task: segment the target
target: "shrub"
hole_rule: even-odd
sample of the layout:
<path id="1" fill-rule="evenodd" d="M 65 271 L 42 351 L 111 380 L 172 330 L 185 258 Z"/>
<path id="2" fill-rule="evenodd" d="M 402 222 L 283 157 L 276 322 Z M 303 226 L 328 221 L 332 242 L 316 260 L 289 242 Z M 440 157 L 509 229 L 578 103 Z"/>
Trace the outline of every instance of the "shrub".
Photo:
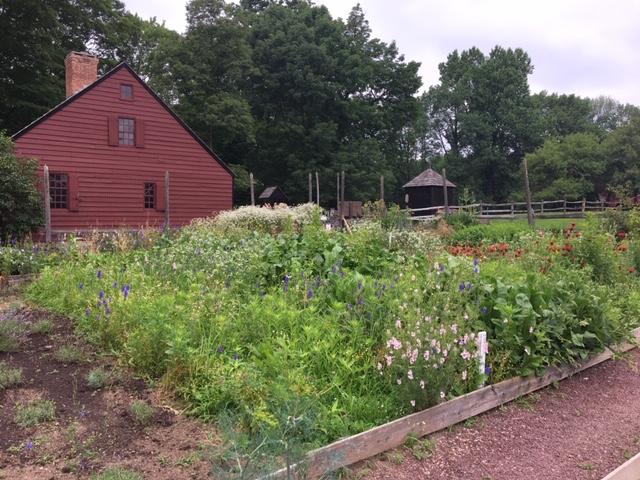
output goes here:
<path id="1" fill-rule="evenodd" d="M 4 389 L 9 388 L 13 386 L 18 385 L 22 382 L 22 370 L 19 368 L 12 368 L 8 366 L 5 362 L 0 362 L 0 392 Z"/>
<path id="2" fill-rule="evenodd" d="M 19 338 L 24 331 L 24 325 L 13 319 L 0 319 L 0 352 L 13 352 L 18 351 L 20 344 Z"/>
<path id="3" fill-rule="evenodd" d="M 46 319 L 48 320 L 42 320 L 32 325 L 30 329 L 31 333 L 47 335 L 53 330 L 53 321 Z"/>
<path id="4" fill-rule="evenodd" d="M 135 400 L 130 407 L 131 413 L 136 422 L 141 425 L 148 425 L 154 417 L 155 412 L 154 408 L 149 405 L 145 402 L 141 400 Z"/>
<path id="5" fill-rule="evenodd" d="M 55 416 L 55 405 L 53 401 L 40 399 L 25 405 L 19 403 L 16 408 L 16 412 L 14 422 L 23 427 L 28 427 L 37 425 L 41 423 L 54 420 Z"/>
<path id="6" fill-rule="evenodd" d="M 98 367 L 91 370 L 87 375 L 87 385 L 92 389 L 97 390 L 106 386 L 110 384 L 112 380 L 112 375 L 101 367 Z"/>
<path id="7" fill-rule="evenodd" d="M 125 469 L 120 467 L 116 467 L 114 468 L 109 468 L 98 474 L 92 475 L 91 479 L 94 480 L 143 480 L 143 476 L 134 471 Z"/>
<path id="8" fill-rule="evenodd" d="M 467 210 L 459 210 L 459 211 L 446 215 L 445 218 L 447 223 L 456 230 L 468 227 L 479 224 L 475 212 Z"/>
<path id="9" fill-rule="evenodd" d="M 64 345 L 57 350 L 54 354 L 54 358 L 59 362 L 68 364 L 71 363 L 79 363 L 83 361 L 85 357 L 81 349 L 75 346 L 69 345 Z"/>
<path id="10" fill-rule="evenodd" d="M 231 229 L 243 229 L 262 232 L 275 233 L 283 231 L 288 224 L 298 228 L 311 223 L 320 215 L 320 208 L 312 203 L 291 207 L 284 205 L 277 205 L 273 207 L 265 206 L 261 207 L 253 206 L 247 206 L 219 213 L 214 219 L 196 220 L 192 223 L 195 226 L 205 227 L 213 225 L 224 230 Z"/>
<path id="11" fill-rule="evenodd" d="M 13 144 L 9 137 L 0 131 L 0 242 L 13 237 L 21 238 L 38 228 L 43 222 L 42 196 L 37 189 L 37 171 L 38 163 L 34 160 L 19 159 L 15 156 Z"/>

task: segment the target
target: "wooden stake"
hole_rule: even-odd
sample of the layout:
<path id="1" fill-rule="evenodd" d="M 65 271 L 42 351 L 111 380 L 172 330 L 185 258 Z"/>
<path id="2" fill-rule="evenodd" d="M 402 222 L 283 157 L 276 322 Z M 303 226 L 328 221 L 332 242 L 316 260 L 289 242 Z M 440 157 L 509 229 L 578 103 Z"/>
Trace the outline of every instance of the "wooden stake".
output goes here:
<path id="1" fill-rule="evenodd" d="M 170 190 L 169 186 L 170 176 L 169 171 L 165 171 L 164 192 L 165 210 L 164 214 L 165 220 L 165 231 L 169 231 L 170 227 L 170 196 L 169 194 Z"/>
<path id="2" fill-rule="evenodd" d="M 310 172 L 308 175 L 308 203 L 312 203 L 313 202 L 312 187 L 312 175 Z"/>
<path id="3" fill-rule="evenodd" d="M 586 200 L 584 197 L 582 200 L 581 210 L 583 214 L 585 213 L 586 209 Z"/>
<path id="4" fill-rule="evenodd" d="M 344 213 L 345 207 L 345 173 L 343 170 L 341 173 L 341 206 L 340 208 L 341 212 L 341 216 L 345 216 L 345 211 Z"/>
<path id="5" fill-rule="evenodd" d="M 445 215 L 449 214 L 448 192 L 447 185 L 446 173 L 446 169 L 443 168 L 443 172 L 442 176 L 443 180 L 443 195 L 444 201 Z"/>
<path id="6" fill-rule="evenodd" d="M 251 205 L 254 206 L 255 206 L 255 197 L 254 182 L 254 178 L 253 173 L 250 173 L 250 185 Z"/>
<path id="7" fill-rule="evenodd" d="M 319 176 L 317 171 L 315 172 L 316 188 L 316 203 L 319 207 L 320 203 L 320 195 Z"/>
<path id="8" fill-rule="evenodd" d="M 384 202 L 384 177 L 382 174 L 380 177 L 380 199 L 383 204 Z"/>
<path id="9" fill-rule="evenodd" d="M 47 165 L 44 165 L 44 205 L 45 227 L 45 242 L 51 242 L 52 233 L 51 230 L 51 221 L 50 198 L 50 182 L 49 169 Z"/>
<path id="10" fill-rule="evenodd" d="M 336 207 L 337 213 L 339 218 L 341 217 L 340 200 L 340 172 L 338 172 L 337 175 L 337 188 Z"/>
<path id="11" fill-rule="evenodd" d="M 524 181 L 525 193 L 527 208 L 527 215 L 528 223 L 531 227 L 535 227 L 535 220 L 533 214 L 531 202 L 531 194 L 529 182 L 527 160 L 525 156 L 523 163 L 524 173 Z"/>

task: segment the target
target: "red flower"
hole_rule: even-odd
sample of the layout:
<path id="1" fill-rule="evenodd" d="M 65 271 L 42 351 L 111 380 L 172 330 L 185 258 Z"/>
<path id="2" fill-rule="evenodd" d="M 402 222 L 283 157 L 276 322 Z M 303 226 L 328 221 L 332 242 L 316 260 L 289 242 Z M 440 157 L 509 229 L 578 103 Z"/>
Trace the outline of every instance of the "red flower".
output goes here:
<path id="1" fill-rule="evenodd" d="M 636 268 L 634 267 L 630 267 L 628 270 L 630 274 L 636 273 Z"/>
<path id="2" fill-rule="evenodd" d="M 619 231 L 617 235 L 619 239 L 624 239 L 626 237 L 626 233 L 623 231 Z"/>

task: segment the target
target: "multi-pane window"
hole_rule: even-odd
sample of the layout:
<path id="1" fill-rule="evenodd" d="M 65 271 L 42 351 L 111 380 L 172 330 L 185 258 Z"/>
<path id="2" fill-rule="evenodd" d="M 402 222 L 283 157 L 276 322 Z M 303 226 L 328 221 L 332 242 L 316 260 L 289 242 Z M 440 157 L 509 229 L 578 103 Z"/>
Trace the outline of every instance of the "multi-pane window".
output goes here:
<path id="1" fill-rule="evenodd" d="M 61 173 L 51 173 L 49 178 L 50 208 L 63 209 L 68 208 L 68 175 Z"/>
<path id="2" fill-rule="evenodd" d="M 129 100 L 133 98 L 133 89 L 132 85 L 128 84 L 122 84 L 120 88 L 121 90 L 121 98 L 123 99 L 127 99 Z"/>
<path id="3" fill-rule="evenodd" d="M 118 121 L 119 145 L 135 145 L 135 120 L 131 118 L 119 118 Z"/>
<path id="4" fill-rule="evenodd" d="M 155 183 L 144 183 L 144 208 L 151 209 L 155 208 Z"/>

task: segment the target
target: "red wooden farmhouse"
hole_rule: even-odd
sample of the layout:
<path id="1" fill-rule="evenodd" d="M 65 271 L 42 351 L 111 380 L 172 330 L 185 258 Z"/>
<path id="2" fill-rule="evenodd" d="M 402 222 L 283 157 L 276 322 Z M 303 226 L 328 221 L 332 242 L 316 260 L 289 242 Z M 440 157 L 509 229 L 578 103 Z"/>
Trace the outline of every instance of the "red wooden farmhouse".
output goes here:
<path id="1" fill-rule="evenodd" d="M 127 64 L 122 63 L 98 79 L 97 73 L 98 59 L 83 53 L 71 52 L 66 59 L 66 100 L 15 134 L 13 138 L 18 156 L 38 159 L 41 179 L 45 163 L 50 173 L 51 227 L 54 233 L 120 227 L 158 226 L 164 222 L 164 172 L 169 171 L 170 224 L 174 226 L 183 225 L 198 217 L 205 217 L 232 207 L 233 173 L 216 155 L 147 85 Z"/>

